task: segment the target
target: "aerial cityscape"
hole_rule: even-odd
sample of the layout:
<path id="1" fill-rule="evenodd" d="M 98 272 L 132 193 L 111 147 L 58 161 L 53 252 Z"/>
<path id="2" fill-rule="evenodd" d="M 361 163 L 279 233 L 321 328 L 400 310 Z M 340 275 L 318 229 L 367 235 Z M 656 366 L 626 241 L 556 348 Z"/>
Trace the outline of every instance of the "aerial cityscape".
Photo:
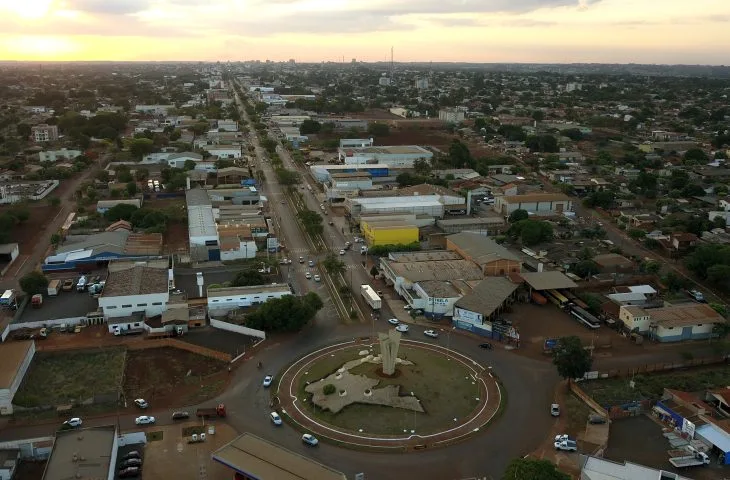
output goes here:
<path id="1" fill-rule="evenodd" d="M 28 0 L 22 3 L 0 1 L 0 420 L 0 480 L 87 480 L 127 478 L 211 480 L 498 480 L 717 480 L 730 478 L 730 64 L 730 6 L 713 1 L 584 0 L 436 1 L 196 0 Z"/>

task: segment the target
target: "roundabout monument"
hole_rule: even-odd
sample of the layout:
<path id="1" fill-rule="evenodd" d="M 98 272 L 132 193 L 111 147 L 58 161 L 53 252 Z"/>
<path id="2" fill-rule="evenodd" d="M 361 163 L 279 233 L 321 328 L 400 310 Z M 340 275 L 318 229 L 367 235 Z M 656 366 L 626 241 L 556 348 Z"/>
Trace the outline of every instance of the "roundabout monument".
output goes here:
<path id="1" fill-rule="evenodd" d="M 277 409 L 301 429 L 346 446 L 396 451 L 438 447 L 465 440 L 483 430 L 499 411 L 503 398 L 499 384 L 488 368 L 457 352 L 431 343 L 402 339 L 400 332 L 379 333 L 379 344 L 373 344 L 369 338 L 336 344 L 310 353 L 297 360 L 282 373 L 275 397 Z"/>

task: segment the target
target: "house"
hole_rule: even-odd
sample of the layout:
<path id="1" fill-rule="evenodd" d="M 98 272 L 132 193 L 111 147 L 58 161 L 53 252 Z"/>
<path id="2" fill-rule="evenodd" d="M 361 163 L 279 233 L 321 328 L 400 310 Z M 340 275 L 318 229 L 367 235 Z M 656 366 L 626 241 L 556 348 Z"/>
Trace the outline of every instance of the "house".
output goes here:
<path id="1" fill-rule="evenodd" d="M 72 160 L 79 156 L 80 156 L 84 153 L 79 150 L 71 150 L 64 148 L 63 149 L 54 151 L 45 151 L 39 152 L 39 162 L 55 162 L 60 159 L 65 160 Z"/>
<path id="2" fill-rule="evenodd" d="M 238 122 L 234 120 L 230 119 L 225 119 L 223 120 L 218 120 L 217 125 L 218 130 L 221 130 L 229 132 L 234 132 L 238 131 Z"/>
<path id="3" fill-rule="evenodd" d="M 619 310 L 619 318 L 625 325 L 626 329 L 640 333 L 644 333 L 649 331 L 651 317 L 650 316 L 649 311 L 644 309 L 639 306 L 627 305 L 622 305 Z"/>
<path id="4" fill-rule="evenodd" d="M 682 232 L 672 233 L 670 236 L 670 242 L 671 246 L 675 251 L 682 252 L 687 250 L 697 245 L 698 239 L 697 235 L 692 233 Z"/>
<path id="5" fill-rule="evenodd" d="M 653 228 L 656 223 L 662 220 L 661 216 L 651 213 L 638 213 L 634 214 L 621 211 L 620 214 L 621 218 L 628 222 L 631 227 L 643 229 L 649 229 Z"/>
<path id="6" fill-rule="evenodd" d="M 106 317 L 127 317 L 137 312 L 142 312 L 149 317 L 162 314 L 166 310 L 169 299 L 169 276 L 168 269 L 150 263 L 141 265 L 137 262 L 119 262 L 111 264 L 105 286 L 99 299 L 99 306 Z"/>
<path id="7" fill-rule="evenodd" d="M 485 276 L 504 276 L 510 273 L 517 273 L 521 272 L 522 262 L 520 258 L 493 240 L 477 233 L 462 232 L 457 234 L 451 235 L 446 238 L 446 250 L 455 252 L 465 259 L 473 263 L 478 266 Z"/>
<path id="8" fill-rule="evenodd" d="M 726 417 L 730 417 L 730 386 L 725 387 L 713 390 L 710 390 L 706 393 L 705 400 L 712 404 Z"/>
<path id="9" fill-rule="evenodd" d="M 627 329 L 641 333 L 646 333 L 652 338 L 662 343 L 689 340 L 707 339 L 715 336 L 713 329 L 716 324 L 724 323 L 725 319 L 707 304 L 690 303 L 658 308 L 646 309 L 636 306 L 621 306 L 619 317 L 624 323 Z"/>
<path id="10" fill-rule="evenodd" d="M 455 108 L 445 108 L 439 110 L 439 120 L 449 123 L 459 123 L 464 121 L 465 117 L 465 113 L 463 110 Z"/>
<path id="11" fill-rule="evenodd" d="M 242 147 L 239 145 L 226 145 L 220 144 L 218 145 L 211 145 L 203 147 L 209 154 L 217 157 L 223 159 L 238 159 L 242 157 Z"/>
<path id="12" fill-rule="evenodd" d="M 31 127 L 31 134 L 35 142 L 39 143 L 46 142 L 55 141 L 59 139 L 58 127 L 55 125 L 39 124 Z"/>
<path id="13" fill-rule="evenodd" d="M 0 369 L 0 415 L 9 415 L 13 413 L 13 398 L 19 388 L 35 354 L 35 342 L 31 340 L 29 341 L 19 341 L 5 342 L 0 345 L 0 356 L 3 360 Z"/>
<path id="14" fill-rule="evenodd" d="M 135 105 L 135 112 L 137 113 L 149 115 L 166 116 L 169 110 L 174 109 L 176 105 Z"/>
<path id="15" fill-rule="evenodd" d="M 557 154 L 560 163 L 575 162 L 581 162 L 584 160 L 584 156 L 579 152 L 560 152 Z"/>
<path id="16" fill-rule="evenodd" d="M 540 193 L 541 194 L 509 195 L 495 197 L 495 201 L 494 210 L 506 216 L 519 209 L 527 211 L 528 213 L 546 215 L 559 215 L 565 212 L 573 211 L 573 206 L 572 199 L 566 195 L 562 194 Z"/>
<path id="17" fill-rule="evenodd" d="M 613 253 L 605 254 L 593 256 L 593 261 L 599 268 L 602 273 L 617 273 L 622 272 L 627 273 L 633 271 L 634 267 L 634 263 L 627 258 L 621 255 Z"/>

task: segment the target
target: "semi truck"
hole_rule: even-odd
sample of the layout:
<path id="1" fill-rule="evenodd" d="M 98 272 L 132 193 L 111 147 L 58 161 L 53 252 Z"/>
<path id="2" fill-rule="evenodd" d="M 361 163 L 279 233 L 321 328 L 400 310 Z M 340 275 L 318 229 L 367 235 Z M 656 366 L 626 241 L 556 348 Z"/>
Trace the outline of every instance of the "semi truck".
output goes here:
<path id="1" fill-rule="evenodd" d="M 57 296 L 61 290 L 61 281 L 59 280 L 51 280 L 48 285 L 47 290 L 48 297 L 49 296 Z"/>
<path id="2" fill-rule="evenodd" d="M 372 309 L 377 310 L 381 309 L 382 303 L 381 298 L 377 294 L 372 287 L 364 283 L 361 287 L 361 295 Z"/>
<path id="3" fill-rule="evenodd" d="M 196 412 L 196 416 L 201 418 L 216 417 L 222 417 L 220 418 L 226 417 L 226 410 L 225 405 L 222 403 L 213 408 L 198 408 Z"/>

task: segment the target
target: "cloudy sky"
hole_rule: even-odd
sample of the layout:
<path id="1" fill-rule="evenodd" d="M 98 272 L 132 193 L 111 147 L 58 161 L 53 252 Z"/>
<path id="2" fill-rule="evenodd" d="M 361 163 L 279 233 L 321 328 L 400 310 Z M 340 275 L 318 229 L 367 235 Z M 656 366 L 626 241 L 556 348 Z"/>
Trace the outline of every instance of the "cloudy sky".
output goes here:
<path id="1" fill-rule="evenodd" d="M 310 61 L 353 59 L 375 61 L 387 59 L 393 45 L 396 61 L 548 62 L 580 62 L 730 64 L 730 0 L 721 0 L 0 0 L 0 60 L 237 60 L 258 59 Z"/>

